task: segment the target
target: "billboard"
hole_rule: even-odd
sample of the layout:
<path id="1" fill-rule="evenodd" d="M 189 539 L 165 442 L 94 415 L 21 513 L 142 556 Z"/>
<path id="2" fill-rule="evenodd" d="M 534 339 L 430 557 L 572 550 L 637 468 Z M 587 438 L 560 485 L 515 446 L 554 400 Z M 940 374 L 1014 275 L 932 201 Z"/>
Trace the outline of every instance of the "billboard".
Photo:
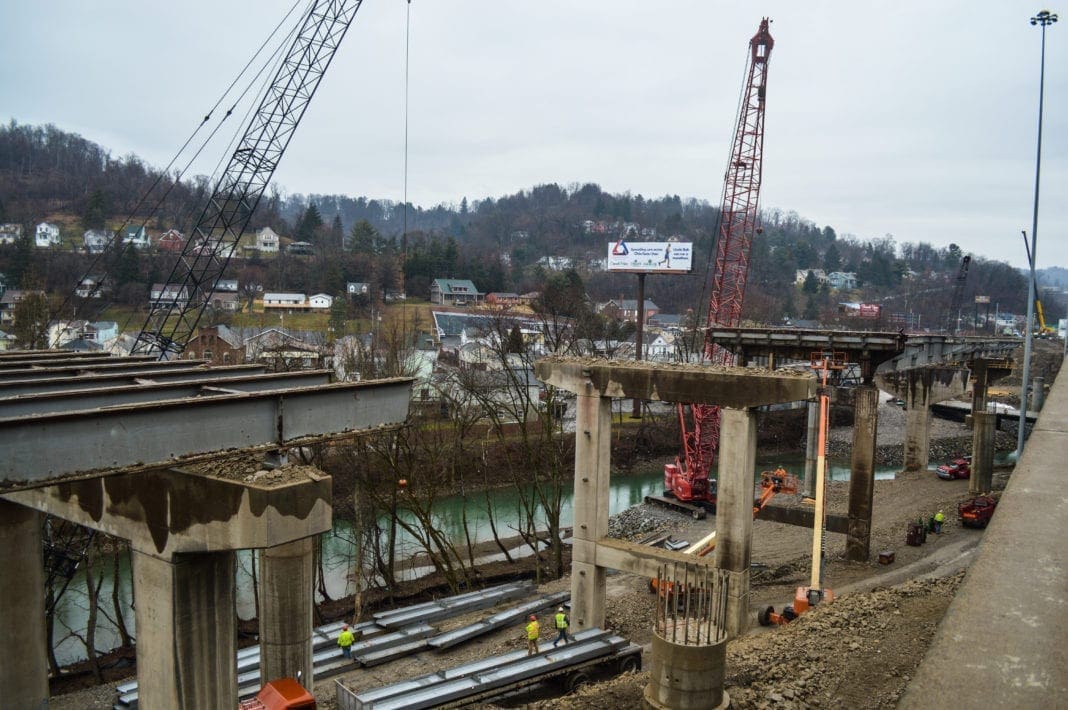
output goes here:
<path id="1" fill-rule="evenodd" d="M 628 242 L 621 239 L 608 244 L 607 270 L 613 271 L 657 273 L 689 273 L 692 268 L 692 242 Z"/>
<path id="2" fill-rule="evenodd" d="M 881 314 L 881 305 L 877 304 L 872 304 L 860 303 L 858 310 L 858 316 L 861 318 L 878 319 Z"/>

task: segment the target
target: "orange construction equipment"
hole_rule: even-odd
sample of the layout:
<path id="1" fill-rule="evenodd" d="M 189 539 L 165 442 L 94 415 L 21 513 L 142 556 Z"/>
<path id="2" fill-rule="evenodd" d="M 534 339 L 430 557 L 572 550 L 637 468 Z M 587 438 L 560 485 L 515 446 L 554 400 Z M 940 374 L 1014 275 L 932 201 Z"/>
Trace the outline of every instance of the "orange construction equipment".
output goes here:
<path id="1" fill-rule="evenodd" d="M 819 431 L 815 488 L 816 493 L 813 528 L 812 563 L 811 584 L 796 589 L 793 605 L 785 607 L 781 614 L 776 613 L 773 606 L 766 607 L 758 616 L 759 623 L 764 626 L 787 623 L 819 603 L 833 601 L 833 591 L 822 586 L 822 564 L 824 555 L 826 463 L 826 448 L 830 406 L 827 385 L 830 372 L 843 370 L 846 364 L 844 352 L 814 352 L 811 357 L 811 367 L 821 375 L 821 386 L 819 390 Z"/>
<path id="2" fill-rule="evenodd" d="M 316 710 L 316 702 L 311 693 L 306 689 L 294 678 L 280 678 L 268 682 L 255 697 L 241 702 L 237 710 Z"/>

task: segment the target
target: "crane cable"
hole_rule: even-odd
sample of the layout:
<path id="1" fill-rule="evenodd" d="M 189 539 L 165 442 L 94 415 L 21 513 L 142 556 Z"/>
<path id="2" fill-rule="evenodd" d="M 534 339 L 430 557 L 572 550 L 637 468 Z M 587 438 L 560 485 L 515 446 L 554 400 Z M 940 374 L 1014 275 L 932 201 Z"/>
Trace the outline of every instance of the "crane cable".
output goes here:
<path id="1" fill-rule="evenodd" d="M 107 243 L 103 251 L 96 255 L 79 281 L 78 286 L 96 270 L 101 260 L 107 255 L 112 259 L 112 268 L 130 245 L 120 241 L 118 250 L 111 249 L 116 240 L 162 181 L 199 133 L 253 65 L 264 50 L 272 41 L 303 0 L 295 0 L 284 17 L 280 20 L 204 116 L 179 149 L 130 211 L 115 234 Z M 287 45 L 299 24 L 295 24 L 284 40 L 274 51 L 226 112 L 212 131 L 200 144 L 195 152 L 175 175 L 174 179 L 149 211 L 149 215 L 140 224 L 144 227 L 185 175 L 193 163 L 212 140 L 252 86 Z M 50 319 L 64 310 L 71 300 L 73 293 L 69 292 L 63 302 L 50 315 Z M 91 298 L 99 291 L 103 284 L 103 278 L 86 297 Z M 133 315 L 128 315 L 120 333 L 129 325 Z M 315 5 L 314 0 L 310 0 L 304 15 Z M 48 346 L 56 347 L 60 333 L 57 330 L 56 340 Z"/>

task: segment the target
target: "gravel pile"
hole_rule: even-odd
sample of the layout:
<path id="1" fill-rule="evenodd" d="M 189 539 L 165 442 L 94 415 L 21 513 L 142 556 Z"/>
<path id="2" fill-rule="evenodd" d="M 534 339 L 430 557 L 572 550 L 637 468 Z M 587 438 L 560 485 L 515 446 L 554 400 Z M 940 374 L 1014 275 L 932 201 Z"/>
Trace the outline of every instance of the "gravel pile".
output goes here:
<path id="1" fill-rule="evenodd" d="M 636 540 L 654 533 L 664 532 L 677 527 L 681 517 L 680 513 L 645 504 L 639 504 L 610 517 L 608 529 L 608 535 L 613 538 L 630 541 Z"/>
<path id="2" fill-rule="evenodd" d="M 963 578 L 963 572 L 951 577 L 932 580 L 914 580 L 897 587 L 877 589 L 868 593 L 849 595 L 815 609 L 787 625 L 737 640 L 728 647 L 726 688 L 734 707 L 759 708 L 857 707 L 894 708 L 922 658 L 944 612 Z M 863 696 L 853 697 L 857 687 L 863 687 Z M 865 677 L 863 683 L 857 683 L 858 675 Z"/>

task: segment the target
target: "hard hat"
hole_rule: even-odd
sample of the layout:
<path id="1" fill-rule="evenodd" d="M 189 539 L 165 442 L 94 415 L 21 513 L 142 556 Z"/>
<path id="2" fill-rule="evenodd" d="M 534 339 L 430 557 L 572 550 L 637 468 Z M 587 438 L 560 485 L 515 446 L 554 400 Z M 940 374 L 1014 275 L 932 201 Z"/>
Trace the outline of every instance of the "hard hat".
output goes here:
<path id="1" fill-rule="evenodd" d="M 558 612 L 564 612 L 564 607 L 560 606 L 562 607 L 558 607 Z"/>
<path id="2" fill-rule="evenodd" d="M 530 620 L 536 620 L 536 615 L 532 614 L 529 617 Z"/>
<path id="3" fill-rule="evenodd" d="M 349 630 L 347 629 L 349 628 L 347 624 L 344 625 L 343 626 L 343 630 Z"/>

